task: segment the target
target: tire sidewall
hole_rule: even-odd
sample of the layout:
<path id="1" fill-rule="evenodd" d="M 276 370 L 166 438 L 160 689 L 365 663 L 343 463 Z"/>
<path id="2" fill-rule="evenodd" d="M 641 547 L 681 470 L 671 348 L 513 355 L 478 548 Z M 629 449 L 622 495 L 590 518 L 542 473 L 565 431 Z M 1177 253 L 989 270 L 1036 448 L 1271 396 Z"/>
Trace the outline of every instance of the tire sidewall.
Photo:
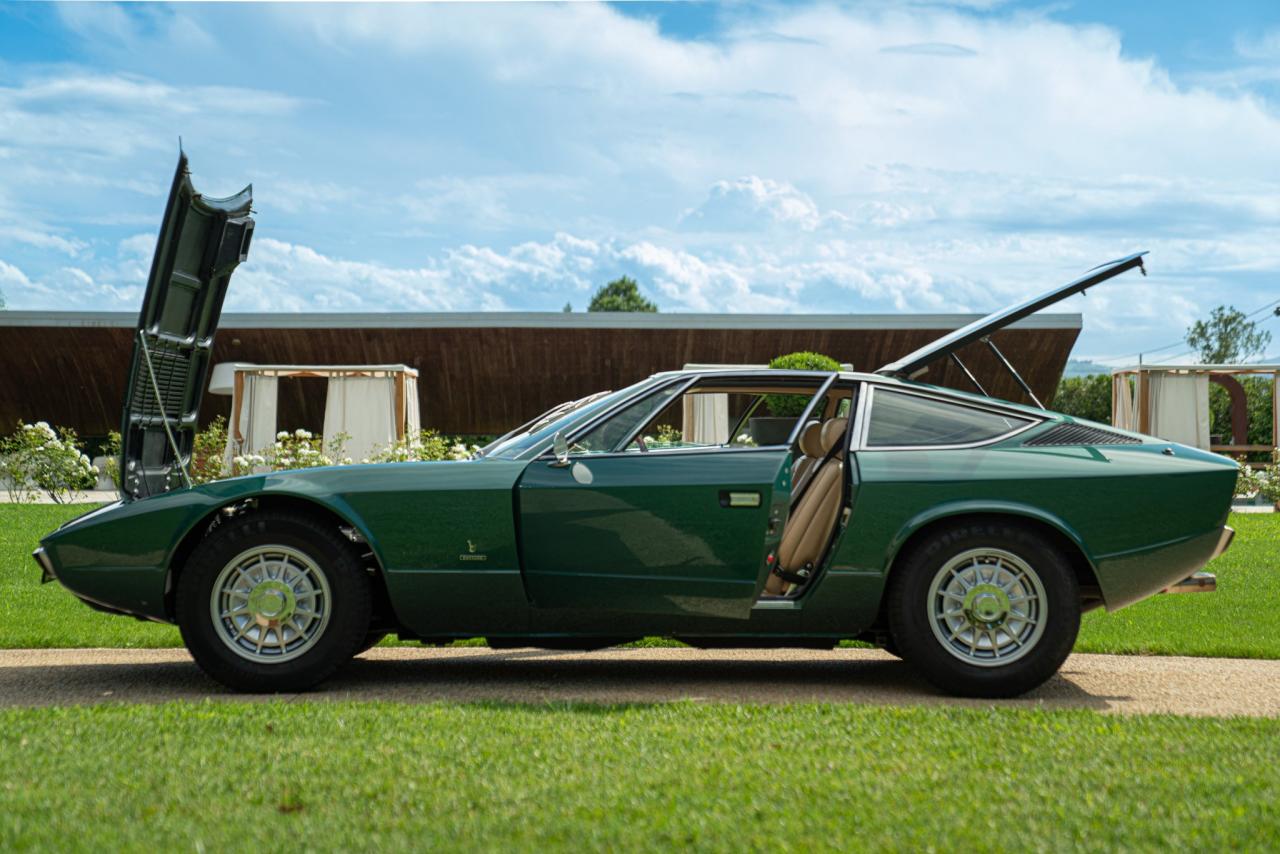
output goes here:
<path id="1" fill-rule="evenodd" d="M 302 516 L 263 513 L 234 518 L 221 524 L 199 545 L 177 580 L 176 617 L 184 642 L 199 666 L 215 679 L 237 690 L 260 692 L 304 691 L 329 676 L 353 656 L 368 634 L 371 605 L 368 579 L 356 557 L 336 533 L 317 520 Z M 295 658 L 276 663 L 253 662 L 236 654 L 222 639 L 209 609 L 215 581 L 228 563 L 247 550 L 264 545 L 286 546 L 307 555 L 325 576 L 330 589 L 330 617 L 320 636 L 308 650 Z"/>
<path id="2" fill-rule="evenodd" d="M 1078 585 L 1073 569 L 1062 554 L 1040 535 L 1014 524 L 961 524 L 939 533 L 904 556 L 890 581 L 889 616 L 891 633 L 901 655 L 935 686 L 952 693 L 980 697 L 1014 697 L 1036 687 L 1055 674 L 1072 649 L 1079 630 L 1081 612 Z M 1045 592 L 1045 628 L 1034 648 L 1008 665 L 982 666 L 966 663 L 946 650 L 930 626 L 929 589 L 936 574 L 946 562 L 962 552 L 979 548 L 994 548 L 1008 551 L 1026 562 L 1039 577 Z"/>

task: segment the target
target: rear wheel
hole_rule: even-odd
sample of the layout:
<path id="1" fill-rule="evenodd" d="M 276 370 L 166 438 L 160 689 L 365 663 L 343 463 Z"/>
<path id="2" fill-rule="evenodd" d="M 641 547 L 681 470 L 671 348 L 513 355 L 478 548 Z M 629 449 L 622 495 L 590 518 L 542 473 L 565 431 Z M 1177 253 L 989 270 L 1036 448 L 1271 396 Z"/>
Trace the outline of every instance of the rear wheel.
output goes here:
<path id="1" fill-rule="evenodd" d="M 220 525 L 200 544 L 179 577 L 176 601 L 177 621 L 185 643 L 199 666 L 215 679 L 236 690 L 256 692 L 284 692 L 306 690 L 328 677 L 355 654 L 369 634 L 371 599 L 368 576 L 341 536 L 326 523 L 301 514 L 267 512 L 234 518 Z"/>
<path id="2" fill-rule="evenodd" d="M 935 685 L 951 693 L 980 697 L 1014 697 L 1040 685 L 1057 671 L 1073 647 L 1079 627 L 1081 610 L 1076 576 L 1065 558 L 1038 534 L 1012 523 L 963 524 L 942 532 L 904 557 L 890 584 L 888 606 L 892 637 L 901 655 Z"/>

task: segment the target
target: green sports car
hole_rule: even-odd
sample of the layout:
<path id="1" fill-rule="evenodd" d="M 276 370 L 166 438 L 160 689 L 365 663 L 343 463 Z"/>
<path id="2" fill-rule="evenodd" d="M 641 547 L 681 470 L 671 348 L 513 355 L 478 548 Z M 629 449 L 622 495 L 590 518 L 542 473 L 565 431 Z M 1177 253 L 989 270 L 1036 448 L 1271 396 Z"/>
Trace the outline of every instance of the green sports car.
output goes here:
<path id="1" fill-rule="evenodd" d="M 1212 576 L 1196 572 L 1228 546 L 1233 532 L 1225 526 L 1238 466 L 1218 455 L 1027 406 L 915 382 L 937 359 L 959 360 L 956 352 L 1023 316 L 1142 264 L 1141 254 L 1106 264 L 1043 296 L 981 320 L 872 373 L 759 370 L 679 370 L 559 406 L 502 436 L 466 461 L 361 465 L 258 474 L 191 487 L 186 474 L 217 321 L 232 271 L 246 255 L 253 228 L 250 191 L 215 201 L 193 191 L 183 158 L 175 175 L 142 308 L 124 411 L 121 498 L 48 534 L 35 554 L 43 572 L 95 609 L 177 624 L 198 666 L 229 687 L 258 692 L 306 690 L 389 633 L 430 644 L 483 635 L 493 647 L 597 648 L 647 636 L 671 636 L 696 647 L 831 647 L 844 638 L 867 639 L 901 656 L 943 691 L 989 697 L 1021 694 L 1054 675 L 1072 648 L 1083 612 L 1101 605 L 1112 611 L 1169 588 L 1213 589 Z M 780 423 L 766 413 L 804 410 Z"/>

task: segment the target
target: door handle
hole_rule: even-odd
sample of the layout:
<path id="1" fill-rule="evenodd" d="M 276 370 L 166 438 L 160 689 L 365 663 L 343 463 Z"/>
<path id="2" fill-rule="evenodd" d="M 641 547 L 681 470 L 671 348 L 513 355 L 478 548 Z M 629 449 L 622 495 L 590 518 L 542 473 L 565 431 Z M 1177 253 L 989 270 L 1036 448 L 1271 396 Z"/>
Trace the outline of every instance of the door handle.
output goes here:
<path id="1" fill-rule="evenodd" d="M 739 491 L 721 490 L 719 494 L 719 504 L 725 508 L 759 508 L 762 503 L 761 493 L 757 491 Z"/>

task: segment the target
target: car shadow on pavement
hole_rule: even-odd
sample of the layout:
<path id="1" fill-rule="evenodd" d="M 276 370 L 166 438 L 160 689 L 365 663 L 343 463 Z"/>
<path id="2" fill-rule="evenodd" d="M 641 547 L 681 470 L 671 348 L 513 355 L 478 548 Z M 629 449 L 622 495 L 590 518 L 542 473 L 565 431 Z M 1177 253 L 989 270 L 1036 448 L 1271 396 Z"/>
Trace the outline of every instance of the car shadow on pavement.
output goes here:
<path id="1" fill-rule="evenodd" d="M 190 660 L 29 666 L 0 666 L 0 707 L 112 703 L 146 703 L 208 699 L 258 702 L 276 699 L 327 701 L 579 703 L 658 703 L 683 701 L 750 703 L 822 702 L 884 705 L 941 705 L 1109 709 L 1129 698 L 1097 696 L 1079 687 L 1069 672 L 1056 675 L 1035 691 L 1010 701 L 950 698 L 920 679 L 905 663 L 891 657 L 859 658 L 818 653 L 802 657 L 772 658 L 764 651 L 679 651 L 613 650 L 597 653 L 532 650 L 440 650 L 429 651 L 379 650 L 356 659 L 311 693 L 287 695 L 246 695 L 233 693 L 209 679 Z"/>

